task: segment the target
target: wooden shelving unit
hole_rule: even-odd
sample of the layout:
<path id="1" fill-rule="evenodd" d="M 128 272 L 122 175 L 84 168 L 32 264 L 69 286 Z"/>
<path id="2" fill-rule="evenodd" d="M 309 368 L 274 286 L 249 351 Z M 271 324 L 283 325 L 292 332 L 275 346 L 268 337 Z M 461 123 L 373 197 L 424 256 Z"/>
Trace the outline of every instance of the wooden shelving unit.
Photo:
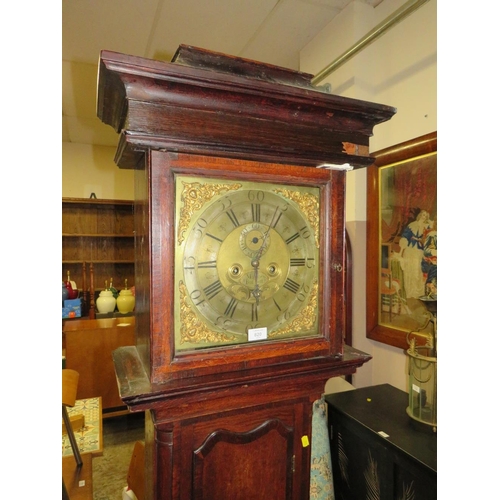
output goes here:
<path id="1" fill-rule="evenodd" d="M 105 281 L 113 280 L 113 286 L 117 289 L 124 288 L 126 278 L 128 287 L 134 286 L 134 214 L 133 201 L 125 200 L 116 200 L 73 198 L 62 198 L 62 279 L 66 280 L 68 270 L 72 279 L 80 289 L 89 282 L 89 265 L 93 263 L 93 279 L 95 291 L 101 291 L 105 286 Z M 86 276 L 83 275 L 85 262 Z"/>

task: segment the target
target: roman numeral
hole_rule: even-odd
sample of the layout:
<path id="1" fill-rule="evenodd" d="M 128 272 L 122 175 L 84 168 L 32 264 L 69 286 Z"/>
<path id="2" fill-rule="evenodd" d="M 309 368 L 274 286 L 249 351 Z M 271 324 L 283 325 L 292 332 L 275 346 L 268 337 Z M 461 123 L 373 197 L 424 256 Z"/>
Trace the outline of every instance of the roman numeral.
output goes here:
<path id="1" fill-rule="evenodd" d="M 261 208 L 260 204 L 251 204 L 252 217 L 252 221 L 255 222 L 260 222 Z"/>
<path id="2" fill-rule="evenodd" d="M 222 244 L 223 240 L 209 233 L 206 233 L 206 235 L 217 241 L 221 242 Z"/>
<path id="3" fill-rule="evenodd" d="M 282 310 L 281 308 L 274 298 L 273 297 L 273 301 L 278 310 L 281 312 Z"/>
<path id="4" fill-rule="evenodd" d="M 299 237 L 299 233 L 297 232 L 286 240 L 286 243 L 289 244 Z"/>
<path id="5" fill-rule="evenodd" d="M 258 316 L 257 303 L 253 303 L 252 306 L 252 313 L 251 311 L 252 317 L 252 322 L 257 322 L 258 320 Z"/>
<path id="6" fill-rule="evenodd" d="M 233 317 L 237 304 L 237 302 L 235 298 L 231 298 L 231 299 L 224 313 L 224 316 Z"/>
<path id="7" fill-rule="evenodd" d="M 283 286 L 283 287 L 293 293 L 297 293 L 300 287 L 300 285 L 294 281 L 289 278 L 288 277 Z"/>
<path id="8" fill-rule="evenodd" d="M 306 259 L 304 258 L 292 258 L 290 261 L 290 265 L 293 266 L 305 266 L 305 263 Z"/>
<path id="9" fill-rule="evenodd" d="M 214 260 L 210 261 L 198 262 L 198 268 L 215 268 L 216 266 L 216 261 Z"/>
<path id="10" fill-rule="evenodd" d="M 239 227 L 239 223 L 233 210 L 231 209 L 227 211 L 226 214 L 229 218 L 235 227 Z"/>
<path id="11" fill-rule="evenodd" d="M 277 215 L 279 207 L 276 207 L 276 209 L 273 215 L 271 222 L 270 227 L 275 228 L 279 221 L 282 215 L 282 212 L 280 212 Z"/>
<path id="12" fill-rule="evenodd" d="M 218 280 L 213 283 L 205 288 L 203 290 L 208 299 L 209 300 L 210 300 L 218 294 L 222 289 L 223 288 L 221 282 Z"/>

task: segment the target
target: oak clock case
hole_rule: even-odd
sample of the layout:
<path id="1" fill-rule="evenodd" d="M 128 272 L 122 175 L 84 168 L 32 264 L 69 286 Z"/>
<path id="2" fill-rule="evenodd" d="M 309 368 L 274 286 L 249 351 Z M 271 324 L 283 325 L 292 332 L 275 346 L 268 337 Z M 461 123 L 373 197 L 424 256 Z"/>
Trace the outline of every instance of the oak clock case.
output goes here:
<path id="1" fill-rule="evenodd" d="M 122 168 L 134 168 L 135 280 L 137 295 L 135 345 L 122 347 L 112 354 L 121 398 L 132 411 L 147 411 L 146 454 L 146 497 L 154 499 L 307 499 L 310 491 L 311 446 L 304 445 L 312 435 L 312 403 L 322 395 L 327 378 L 354 373 L 370 356 L 342 343 L 344 312 L 345 173 L 316 166 L 350 163 L 356 169 L 372 164 L 367 147 L 374 126 L 392 117 L 395 108 L 326 94 L 314 87 L 311 75 L 182 45 L 171 64 L 105 51 L 101 54 L 98 89 L 98 116 L 121 135 L 115 161 Z"/>
<path id="2" fill-rule="evenodd" d="M 316 336 L 320 335 L 318 298 L 319 276 L 320 187 L 268 182 L 251 182 L 235 178 L 231 180 L 200 176 L 175 175 L 175 237 L 175 349 L 177 353 L 190 350 L 253 342 Z"/>

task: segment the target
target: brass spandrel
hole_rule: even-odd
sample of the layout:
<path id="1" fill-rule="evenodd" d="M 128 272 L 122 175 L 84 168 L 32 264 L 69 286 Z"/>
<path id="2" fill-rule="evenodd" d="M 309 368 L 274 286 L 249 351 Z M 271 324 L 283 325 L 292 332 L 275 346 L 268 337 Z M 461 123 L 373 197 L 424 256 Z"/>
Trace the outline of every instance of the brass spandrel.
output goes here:
<path id="1" fill-rule="evenodd" d="M 214 330 L 206 325 L 191 308 L 191 306 L 187 298 L 188 296 L 186 287 L 181 280 L 179 284 L 180 299 L 181 331 L 180 344 L 189 343 L 195 344 L 206 343 L 212 344 L 230 342 L 236 340 L 236 335 L 228 335 Z"/>
<path id="2" fill-rule="evenodd" d="M 302 332 L 306 333 L 311 331 L 315 327 L 317 316 L 318 292 L 318 284 L 315 280 L 313 284 L 310 296 L 306 307 L 301 310 L 298 316 L 291 321 L 286 327 L 272 332 L 269 334 L 269 338 L 274 338 L 285 335 L 294 334 L 300 335 Z"/>
<path id="3" fill-rule="evenodd" d="M 181 193 L 181 208 L 178 231 L 178 245 L 182 244 L 185 233 L 194 214 L 203 208 L 205 204 L 209 202 L 215 197 L 225 192 L 241 188 L 241 184 L 212 184 L 208 183 L 202 184 L 198 182 L 188 183 L 182 181 L 183 189 Z"/>
<path id="4" fill-rule="evenodd" d="M 284 189 L 274 189 L 274 192 L 278 193 L 287 198 L 295 202 L 306 217 L 310 225 L 314 231 L 315 243 L 317 248 L 319 248 L 319 198 L 311 193 L 306 193 Z"/>

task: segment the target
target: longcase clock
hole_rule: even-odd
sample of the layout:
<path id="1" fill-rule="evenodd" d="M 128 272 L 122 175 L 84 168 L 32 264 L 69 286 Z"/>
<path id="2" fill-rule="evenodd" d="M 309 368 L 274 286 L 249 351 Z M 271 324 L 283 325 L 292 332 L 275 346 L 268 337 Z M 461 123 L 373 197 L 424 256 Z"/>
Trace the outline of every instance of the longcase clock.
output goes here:
<path id="1" fill-rule="evenodd" d="M 342 343 L 344 320 L 345 164 L 357 169 L 371 164 L 367 145 L 374 126 L 391 118 L 395 111 L 392 107 L 334 96 L 312 86 L 311 75 L 182 45 L 170 64 L 106 51 L 101 53 L 98 83 L 98 114 L 102 121 L 113 126 L 120 136 L 115 160 L 119 167 L 135 169 L 135 231 L 136 343 L 113 352 L 120 395 L 131 411 L 146 411 L 146 491 L 149 499 L 309 499 L 309 480 L 312 402 L 321 396 L 327 378 L 352 373 L 371 357 Z"/>

